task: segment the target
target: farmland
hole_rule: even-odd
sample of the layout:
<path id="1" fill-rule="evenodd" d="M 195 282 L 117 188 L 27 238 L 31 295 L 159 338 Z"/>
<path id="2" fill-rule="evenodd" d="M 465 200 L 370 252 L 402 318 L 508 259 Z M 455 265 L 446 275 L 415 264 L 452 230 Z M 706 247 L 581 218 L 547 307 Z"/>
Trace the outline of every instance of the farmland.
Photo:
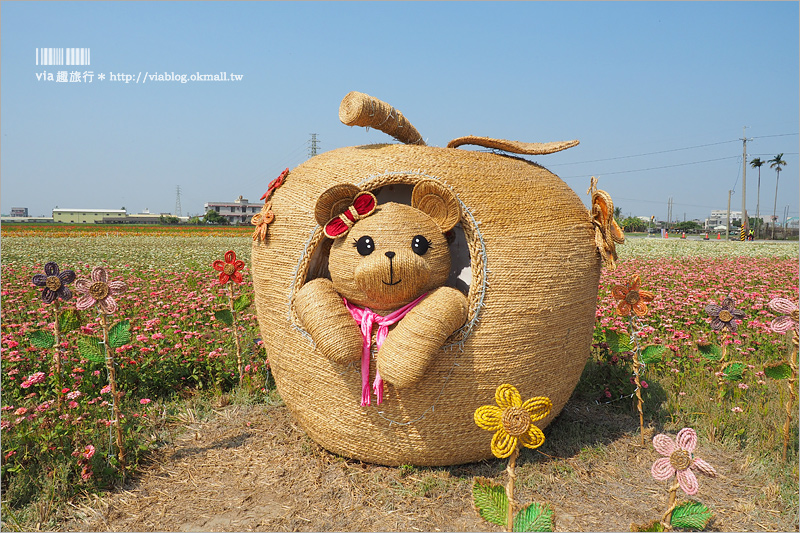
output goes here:
<path id="1" fill-rule="evenodd" d="M 423 529 L 484 529 L 485 524 L 454 518 L 473 512 L 467 500 L 471 476 L 502 477 L 502 461 L 447 469 L 364 467 L 327 454 L 293 427 L 270 378 L 268 355 L 263 349 L 253 306 L 239 310 L 237 322 L 229 326 L 214 315 L 228 303 L 227 286 L 220 285 L 211 264 L 230 249 L 246 264 L 243 284 L 234 286 L 237 295 L 251 295 L 249 228 L 226 228 L 214 233 L 205 228 L 128 228 L 79 231 L 2 227 L 2 475 L 4 528 L 109 528 L 104 522 L 74 522 L 68 510 L 93 500 L 95 516 L 111 504 L 100 495 L 141 478 L 185 440 L 187 428 L 211 428 L 199 439 L 212 451 L 218 438 L 263 432 L 274 436 L 270 452 L 254 446 L 252 453 L 297 469 L 297 483 L 315 484 L 299 471 L 344 472 L 343 492 L 356 502 L 372 498 L 373 518 L 353 512 L 349 523 L 303 522 L 296 513 L 246 526 L 264 529 L 408 529 L 413 522 L 391 521 L 393 508 L 428 519 L 414 524 Z M 639 429 L 633 394 L 631 353 L 609 347 L 609 332 L 625 334 L 632 322 L 616 313 L 611 288 L 639 274 L 643 289 L 655 294 L 647 315 L 636 322 L 635 339 L 667 348 L 664 356 L 642 369 L 644 416 L 649 437 L 658 432 L 674 433 L 686 426 L 696 429 L 704 456 L 713 458 L 722 477 L 702 481 L 700 497 L 710 492 L 719 530 L 797 529 L 798 416 L 791 421 L 787 461 L 781 459 L 787 390 L 785 381 L 767 378 L 763 367 L 789 357 L 792 337 L 772 332 L 769 301 L 779 297 L 798 302 L 798 244 L 683 241 L 635 238 L 619 248 L 621 262 L 615 271 L 604 270 L 599 291 L 594 346 L 580 383 L 563 414 L 546 431 L 547 443 L 538 451 L 525 450 L 518 475 L 523 496 L 550 500 L 562 516 L 561 529 L 619 529 L 656 514 L 662 499 L 630 493 L 610 481 L 616 476 L 640 478 L 639 492 L 663 488 L 648 473 L 655 451 L 635 449 Z M 110 278 L 127 284 L 111 323 L 127 322 L 131 337 L 115 348 L 124 444 L 129 454 L 124 482 L 116 458 L 106 366 L 81 352 L 81 339 L 102 335 L 102 325 L 94 308 L 77 313 L 78 325 L 63 334 L 57 347 L 37 347 L 31 343 L 31 331 L 52 331 L 57 307 L 41 303 L 41 289 L 30 282 L 50 260 L 86 279 L 97 265 L 107 268 Z M 721 303 L 728 296 L 745 315 L 736 332 L 713 332 L 705 307 Z M 602 522 L 598 501 L 615 497 L 630 505 L 623 522 Z M 735 375 L 722 372 L 722 362 L 704 357 L 699 348 L 708 344 L 725 345 L 728 362 L 742 363 Z M 241 340 L 245 378 L 239 386 L 234 336 Z M 187 525 L 162 517 L 153 528 L 173 530 Z M 319 493 L 318 509 L 331 507 L 334 492 Z M 287 487 L 274 487 L 287 502 L 299 499 Z M 576 508 L 597 509 L 596 520 L 581 517 Z M 113 528 L 136 529 L 143 523 L 120 520 Z M 61 377 L 53 375 L 55 350 L 61 354 Z M 753 489 L 733 491 L 724 479 Z M 73 300 L 60 302 L 61 311 L 74 308 Z"/>

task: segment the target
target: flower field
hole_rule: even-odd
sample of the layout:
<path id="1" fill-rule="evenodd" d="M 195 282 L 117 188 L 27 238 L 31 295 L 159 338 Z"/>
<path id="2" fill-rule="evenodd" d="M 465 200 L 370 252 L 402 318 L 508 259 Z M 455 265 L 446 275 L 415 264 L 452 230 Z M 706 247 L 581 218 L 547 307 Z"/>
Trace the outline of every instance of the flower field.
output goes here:
<path id="1" fill-rule="evenodd" d="M 133 473 L 149 451 L 159 445 L 159 428 L 167 422 L 176 403 L 198 392 L 216 396 L 245 389 L 251 401 L 264 400 L 270 389 L 268 356 L 262 346 L 254 309 L 244 298 L 231 325 L 218 318 L 232 300 L 212 265 L 231 249 L 245 264 L 242 284 L 233 286 L 239 295 L 253 294 L 249 266 L 252 228 L 229 228 L 211 234 L 195 229 L 150 230 L 75 233 L 48 228 L 41 231 L 4 225 L 2 236 L 2 370 L 2 471 L 3 509 L 19 513 L 38 500 L 65 501 L 83 493 L 107 489 Z M 798 300 L 798 244 L 631 239 L 621 247 L 618 269 L 602 273 L 598 301 L 594 348 L 575 397 L 608 405 L 608 409 L 634 413 L 631 349 L 619 349 L 611 339 L 629 332 L 634 322 L 618 314 L 611 288 L 639 274 L 642 289 L 654 293 L 646 315 L 636 320 L 631 342 L 666 347 L 642 367 L 641 385 L 646 422 L 673 432 L 685 426 L 694 426 L 701 441 L 740 448 L 779 465 L 789 391 L 784 380 L 767 377 L 764 367 L 788 359 L 792 350 L 791 335 L 774 333 L 769 324 L 778 316 L 767 304 L 775 298 Z M 115 420 L 107 365 L 85 346 L 103 340 L 103 324 L 97 307 L 76 311 L 77 287 L 89 287 L 85 282 L 72 284 L 73 298 L 48 304 L 42 302 L 43 287 L 31 282 L 49 260 L 87 280 L 98 265 L 107 269 L 110 285 L 123 281 L 127 290 L 113 295 L 117 308 L 109 317 L 108 328 L 118 333 L 105 344 L 115 359 L 119 420 Z M 736 331 L 712 331 L 707 305 L 720 304 L 728 296 L 745 315 Z M 796 504 L 797 418 L 790 420 L 789 459 L 794 468 L 775 476 L 786 498 Z M 64 313 L 57 345 L 48 346 L 41 331 L 53 333 L 57 313 Z M 707 356 L 709 344 L 726 348 L 723 360 Z M 118 463 L 117 445 L 127 449 L 126 465 Z M 117 444 L 112 429 L 118 421 L 123 438 Z M 241 343 L 242 382 L 237 361 L 237 343 Z M 57 353 L 61 374 L 55 371 Z"/>

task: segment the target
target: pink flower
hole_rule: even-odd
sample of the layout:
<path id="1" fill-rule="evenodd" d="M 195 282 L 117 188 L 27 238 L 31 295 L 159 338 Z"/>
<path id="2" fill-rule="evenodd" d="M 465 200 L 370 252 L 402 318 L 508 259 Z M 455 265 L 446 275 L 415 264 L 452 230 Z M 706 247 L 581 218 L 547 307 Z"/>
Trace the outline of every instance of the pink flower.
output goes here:
<path id="1" fill-rule="evenodd" d="M 87 445 L 84 450 L 83 455 L 86 459 L 89 459 L 93 457 L 96 451 L 94 446 L 92 445 Z"/>
<path id="2" fill-rule="evenodd" d="M 103 387 L 100 392 L 102 394 L 110 393 L 111 391 L 111 386 L 110 384 Z"/>
<path id="3" fill-rule="evenodd" d="M 70 403 L 69 401 L 68 407 L 71 409 L 73 409 L 77 408 L 79 404 L 77 402 L 73 401 L 71 401 Z"/>
<path id="4" fill-rule="evenodd" d="M 28 409 L 24 407 L 20 407 L 13 413 L 17 416 L 22 416 L 27 413 Z"/>
<path id="5" fill-rule="evenodd" d="M 82 392 L 78 391 L 73 391 L 67 394 L 67 398 L 71 400 L 74 400 L 82 396 Z"/>
<path id="6" fill-rule="evenodd" d="M 151 399 L 147 398 L 143 398 L 141 399 L 140 400 L 140 404 L 145 405 L 151 403 Z"/>
<path id="7" fill-rule="evenodd" d="M 695 431 L 691 428 L 683 428 L 678 433 L 675 441 L 665 434 L 658 434 L 653 439 L 654 448 L 662 457 L 656 460 L 651 467 L 651 474 L 656 480 L 665 481 L 675 475 L 681 489 L 688 495 L 693 495 L 697 493 L 699 486 L 693 469 L 711 477 L 716 477 L 716 470 L 702 459 L 694 458 L 692 453 L 696 447 L 697 439 Z"/>
<path id="8" fill-rule="evenodd" d="M 75 283 L 76 290 L 81 294 L 76 303 L 76 308 L 81 311 L 85 310 L 97 304 L 100 308 L 101 312 L 105 314 L 112 314 L 118 310 L 118 306 L 114 297 L 127 291 L 127 285 L 122 281 L 109 281 L 107 270 L 103 267 L 95 267 L 91 273 L 91 281 L 85 278 L 78 279 Z"/>
<path id="9" fill-rule="evenodd" d="M 735 413 L 739 413 L 743 412 L 743 409 L 741 407 L 737 406 L 736 406 L 732 408 L 731 407 L 731 411 Z"/>
<path id="10" fill-rule="evenodd" d="M 21 388 L 28 388 L 32 385 L 44 382 L 45 380 L 45 374 L 42 372 L 37 372 L 27 377 L 21 384 Z"/>
<path id="11" fill-rule="evenodd" d="M 800 313 L 798 309 L 798 305 L 785 298 L 775 298 L 768 303 L 772 311 L 779 313 L 784 313 L 787 315 L 777 317 L 771 322 L 770 327 L 774 332 L 783 334 L 794 329 L 798 329 L 798 316 Z"/>

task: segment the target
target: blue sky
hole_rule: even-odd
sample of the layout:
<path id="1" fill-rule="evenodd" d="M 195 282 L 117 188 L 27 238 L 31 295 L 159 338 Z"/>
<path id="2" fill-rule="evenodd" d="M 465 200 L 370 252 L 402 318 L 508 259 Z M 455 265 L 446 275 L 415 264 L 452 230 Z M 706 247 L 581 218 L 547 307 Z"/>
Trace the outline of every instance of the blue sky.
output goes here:
<path id="1" fill-rule="evenodd" d="M 711 209 L 725 209 L 730 188 L 732 209 L 741 209 L 742 128 L 747 125 L 748 160 L 784 154 L 776 211 L 798 216 L 799 16 L 797 2 L 83 2 L 4 2 L 0 3 L 0 149 L 0 212 L 27 206 L 31 215 L 50 215 L 53 208 L 127 208 L 129 212 L 174 212 L 177 186 L 181 186 L 181 213 L 201 214 L 204 201 L 233 201 L 239 194 L 257 202 L 274 176 L 307 160 L 311 133 L 317 133 L 320 151 L 392 140 L 381 132 L 343 126 L 338 119 L 338 102 L 353 89 L 387 101 L 403 112 L 431 146 L 443 146 L 460 135 L 478 135 L 531 142 L 580 139 L 580 146 L 554 155 L 529 157 L 561 176 L 583 199 L 592 174 L 626 214 L 666 218 L 668 198 L 673 197 L 673 218 L 706 218 Z M 196 74 L 243 74 L 239 82 L 110 82 L 109 74 Z M 90 67 L 36 66 L 36 48 L 90 47 Z M 772 214 L 776 173 L 766 165 L 761 170 L 761 214 Z M 37 74 L 77 70 L 93 72 L 92 83 L 37 81 Z M 758 172 L 747 167 L 747 211 L 755 215 Z"/>

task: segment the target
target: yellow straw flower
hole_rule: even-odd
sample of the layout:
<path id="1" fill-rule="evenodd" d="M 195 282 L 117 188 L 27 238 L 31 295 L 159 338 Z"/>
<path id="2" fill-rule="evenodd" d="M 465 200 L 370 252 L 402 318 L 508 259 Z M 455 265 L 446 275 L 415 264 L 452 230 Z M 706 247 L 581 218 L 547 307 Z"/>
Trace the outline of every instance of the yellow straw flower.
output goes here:
<path id="1" fill-rule="evenodd" d="M 552 401 L 546 397 L 533 397 L 523 403 L 520 394 L 514 386 L 507 384 L 502 384 L 497 388 L 495 396 L 497 406 L 487 405 L 479 407 L 474 414 L 474 421 L 480 428 L 490 431 L 496 431 L 491 442 L 492 453 L 499 458 L 506 458 L 510 456 L 520 443 L 529 448 L 536 448 L 542 445 L 545 440 L 544 433 L 533 423 L 548 416 L 552 408 Z"/>

